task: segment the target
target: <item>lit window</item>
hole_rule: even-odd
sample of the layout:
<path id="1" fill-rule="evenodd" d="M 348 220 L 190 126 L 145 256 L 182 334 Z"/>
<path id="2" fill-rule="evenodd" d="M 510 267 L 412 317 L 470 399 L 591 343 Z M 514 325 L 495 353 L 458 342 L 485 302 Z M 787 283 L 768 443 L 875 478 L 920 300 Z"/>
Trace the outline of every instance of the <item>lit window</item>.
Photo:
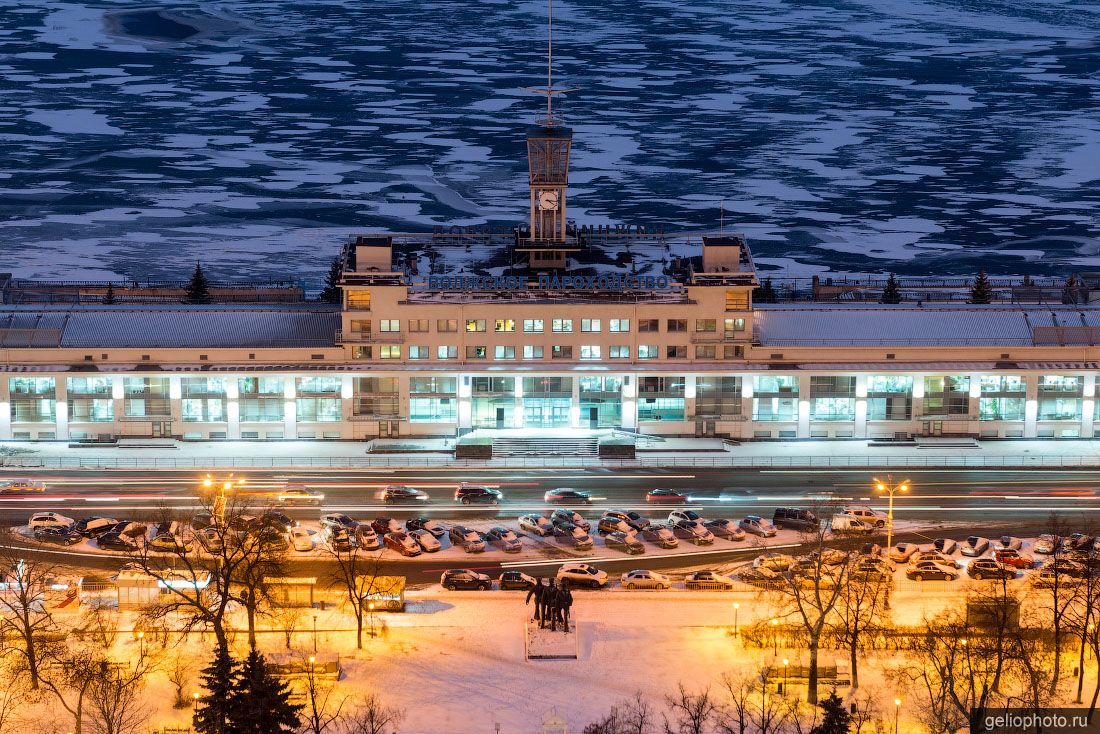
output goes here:
<path id="1" fill-rule="evenodd" d="M 695 332 L 716 332 L 716 319 L 696 319 L 695 326 Z"/>
<path id="2" fill-rule="evenodd" d="M 525 345 L 523 348 L 523 360 L 542 360 L 544 355 L 544 350 L 543 346 L 531 345 Z"/>
<path id="3" fill-rule="evenodd" d="M 487 359 L 487 346 L 466 346 L 466 359 Z"/>
<path id="4" fill-rule="evenodd" d="M 515 332 L 515 321 L 511 319 L 496 319 L 494 329 L 496 333 L 511 332 Z"/>
<path id="5" fill-rule="evenodd" d="M 627 345 L 614 345 L 610 347 L 609 356 L 612 359 L 630 359 L 630 347 Z"/>
<path id="6" fill-rule="evenodd" d="M 443 333 L 452 333 L 458 331 L 458 319 L 437 319 L 437 331 Z"/>
<path id="7" fill-rule="evenodd" d="M 658 357 L 659 353 L 659 348 L 655 345 L 639 345 L 637 348 L 637 356 L 639 360 L 648 359 L 654 359 Z"/>
<path id="8" fill-rule="evenodd" d="M 515 359 L 515 347 L 508 345 L 497 345 L 494 349 L 494 359 L 499 360 L 510 360 Z"/>
<path id="9" fill-rule="evenodd" d="M 401 331 L 401 323 L 399 319 L 384 319 L 379 322 L 381 332 L 393 333 Z"/>
<path id="10" fill-rule="evenodd" d="M 585 360 L 596 360 L 601 359 L 601 347 L 598 345 L 582 345 L 580 348 L 580 359 Z"/>
<path id="11" fill-rule="evenodd" d="M 552 330 L 556 333 L 571 333 L 573 330 L 573 323 L 571 319 L 554 319 L 552 322 Z"/>
<path id="12" fill-rule="evenodd" d="M 747 310 L 751 307 L 749 300 L 750 296 L 748 291 L 733 291 L 727 290 L 725 300 L 725 311 L 738 310 Z"/>
<path id="13" fill-rule="evenodd" d="M 457 359 L 457 346 L 451 346 L 443 345 L 437 347 L 437 359 L 444 360 L 453 359 Z"/>
<path id="14" fill-rule="evenodd" d="M 601 319 L 581 319 L 581 332 L 597 333 L 601 331 Z"/>
<path id="15" fill-rule="evenodd" d="M 380 354 L 379 352 L 380 359 L 401 359 L 401 345 L 380 345 Z"/>
<path id="16" fill-rule="evenodd" d="M 523 322 L 523 329 L 525 333 L 542 333 L 544 330 L 544 321 L 541 319 L 525 319 Z"/>
<path id="17" fill-rule="evenodd" d="M 482 319 L 468 319 L 466 322 L 466 332 L 486 332 L 486 320 Z"/>
<path id="18" fill-rule="evenodd" d="M 626 333 L 630 332 L 630 319 L 611 319 L 609 322 L 609 331 L 612 333 Z"/>
<path id="19" fill-rule="evenodd" d="M 347 299 L 347 306 L 349 310 L 370 310 L 371 306 L 371 298 L 370 291 L 358 291 L 355 290 L 347 292 L 346 301 Z"/>
<path id="20" fill-rule="evenodd" d="M 409 346 L 408 358 L 411 360 L 425 360 L 430 359 L 430 349 L 426 346 Z"/>

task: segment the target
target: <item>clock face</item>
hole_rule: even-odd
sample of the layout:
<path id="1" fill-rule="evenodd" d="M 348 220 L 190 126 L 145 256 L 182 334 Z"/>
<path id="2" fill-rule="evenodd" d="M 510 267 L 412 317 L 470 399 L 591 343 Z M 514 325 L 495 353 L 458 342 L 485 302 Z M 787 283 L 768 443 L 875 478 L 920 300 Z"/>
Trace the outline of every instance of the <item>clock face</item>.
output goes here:
<path id="1" fill-rule="evenodd" d="M 552 191 L 545 191 L 540 193 L 539 198 L 539 205 L 542 210 L 556 210 L 558 205 L 558 196 L 556 192 Z"/>

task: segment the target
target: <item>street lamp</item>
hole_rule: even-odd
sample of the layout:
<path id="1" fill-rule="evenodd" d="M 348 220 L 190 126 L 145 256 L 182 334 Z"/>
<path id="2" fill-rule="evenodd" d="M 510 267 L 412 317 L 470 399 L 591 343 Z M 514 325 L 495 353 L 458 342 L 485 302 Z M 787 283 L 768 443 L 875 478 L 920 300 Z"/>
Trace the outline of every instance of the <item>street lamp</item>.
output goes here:
<path id="1" fill-rule="evenodd" d="M 894 698 L 895 710 L 895 721 L 894 734 L 898 734 L 898 723 L 900 708 L 902 702 L 900 698 Z"/>
<path id="2" fill-rule="evenodd" d="M 735 636 L 739 636 L 739 603 L 735 602 L 732 604 L 734 612 L 734 632 Z"/>
<path id="3" fill-rule="evenodd" d="M 887 542 L 887 554 L 892 546 L 893 522 L 893 505 L 895 493 L 907 493 L 909 490 L 909 484 L 908 480 L 902 482 L 896 485 L 892 485 L 892 477 L 888 476 L 887 481 L 883 482 L 876 478 L 873 480 L 875 484 L 875 491 L 888 494 Z"/>
<path id="4" fill-rule="evenodd" d="M 144 652 L 143 639 L 145 634 L 143 630 L 139 630 L 136 635 L 139 642 L 139 656 L 142 657 L 144 656 Z"/>
<path id="5" fill-rule="evenodd" d="M 317 629 L 317 619 L 318 615 L 316 613 L 312 614 L 313 628 L 313 650 L 315 654 L 318 650 Z"/>
<path id="6" fill-rule="evenodd" d="M 193 692 L 192 695 L 192 707 L 197 706 L 200 696 L 201 695 L 197 692 Z"/>
<path id="7" fill-rule="evenodd" d="M 773 618 L 769 621 L 772 628 L 773 644 L 773 657 L 777 656 L 777 627 L 779 622 L 777 618 Z"/>
<path id="8" fill-rule="evenodd" d="M 783 692 L 786 696 L 788 685 L 787 687 L 789 659 L 784 658 L 782 662 L 784 667 L 783 668 Z"/>
<path id="9" fill-rule="evenodd" d="M 243 478 L 234 478 L 234 474 L 229 474 L 228 477 L 222 480 L 216 480 L 208 473 L 202 483 L 203 487 L 208 490 L 213 489 L 217 484 L 217 494 L 214 499 L 213 510 L 212 514 L 215 520 L 218 525 L 223 525 L 227 501 L 227 494 L 232 490 L 239 487 L 245 483 Z"/>
<path id="10" fill-rule="evenodd" d="M 368 603 L 368 609 L 370 621 L 370 635 L 372 638 L 375 637 L 375 629 L 374 618 L 375 602 L 372 601 Z"/>

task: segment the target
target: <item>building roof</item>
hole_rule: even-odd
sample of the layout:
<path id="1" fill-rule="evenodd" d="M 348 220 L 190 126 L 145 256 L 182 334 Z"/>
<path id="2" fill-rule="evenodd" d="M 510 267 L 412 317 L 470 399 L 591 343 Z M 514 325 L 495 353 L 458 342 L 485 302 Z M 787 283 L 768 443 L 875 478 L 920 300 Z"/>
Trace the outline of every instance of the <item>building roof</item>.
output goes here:
<path id="1" fill-rule="evenodd" d="M 756 341 L 765 346 L 848 346 L 989 346 L 1090 345 L 1100 344 L 1100 309 L 1072 306 L 1068 307 L 961 306 L 940 305 L 919 307 L 854 304 L 834 305 L 779 304 L 759 306 L 754 316 Z"/>
<path id="2" fill-rule="evenodd" d="M 259 307 L 225 306 L 190 306 L 179 304 L 168 306 L 77 306 L 65 308 L 6 306 L 0 310 L 0 348 L 50 347 L 55 348 L 225 348 L 330 347 L 335 345 L 335 336 L 340 327 L 340 311 L 313 304 L 308 307 L 290 307 L 267 305 Z"/>

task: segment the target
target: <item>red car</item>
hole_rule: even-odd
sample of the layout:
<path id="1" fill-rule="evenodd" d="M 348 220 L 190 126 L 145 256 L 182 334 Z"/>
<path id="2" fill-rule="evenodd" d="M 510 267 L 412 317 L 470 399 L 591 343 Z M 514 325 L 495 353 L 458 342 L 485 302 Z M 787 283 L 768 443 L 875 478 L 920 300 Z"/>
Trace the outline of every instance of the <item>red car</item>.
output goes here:
<path id="1" fill-rule="evenodd" d="M 646 495 L 646 501 L 652 503 L 664 503 L 668 502 L 677 503 L 685 503 L 689 501 L 689 497 L 685 494 L 678 490 L 663 488 L 658 488 L 649 491 Z"/>
<path id="2" fill-rule="evenodd" d="M 1015 568 L 1022 569 L 1030 569 L 1034 567 L 1034 562 L 1032 558 L 1028 556 L 1020 554 L 1018 551 L 1009 549 L 996 550 L 994 556 L 996 561 L 1001 564 Z"/>

